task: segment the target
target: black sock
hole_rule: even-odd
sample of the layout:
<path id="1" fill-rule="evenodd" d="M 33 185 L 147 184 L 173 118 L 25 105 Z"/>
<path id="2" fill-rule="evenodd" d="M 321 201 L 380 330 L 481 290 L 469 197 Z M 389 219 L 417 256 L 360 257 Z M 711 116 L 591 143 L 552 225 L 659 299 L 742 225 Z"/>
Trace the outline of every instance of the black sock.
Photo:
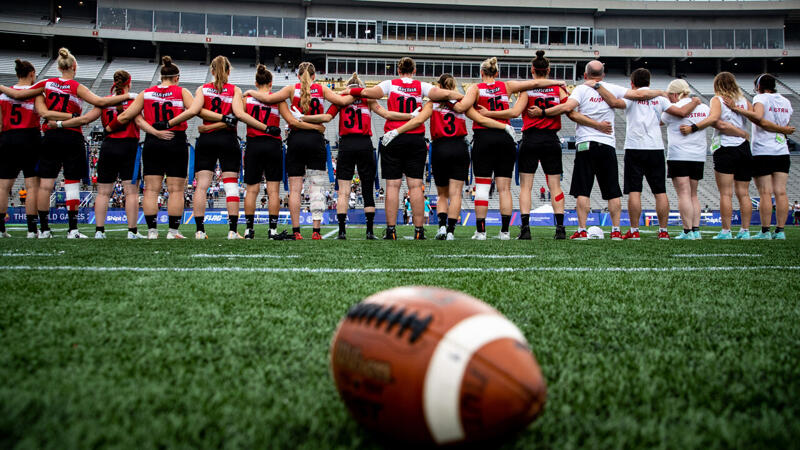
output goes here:
<path id="1" fill-rule="evenodd" d="M 253 229 L 254 227 L 255 214 L 247 214 L 245 215 L 246 219 L 246 225 L 247 229 Z"/>
<path id="2" fill-rule="evenodd" d="M 454 233 L 454 230 L 457 223 L 458 219 L 452 218 L 448 218 L 447 221 L 447 232 L 450 233 Z"/>
<path id="3" fill-rule="evenodd" d="M 684 228 L 683 231 L 686 235 L 687 234 L 693 230 Z"/>
<path id="4" fill-rule="evenodd" d="M 145 215 L 145 219 L 148 229 L 156 229 L 157 227 L 157 215 Z"/>
<path id="5" fill-rule="evenodd" d="M 424 232 L 424 227 L 420 226 L 421 227 L 415 227 L 415 234 L 425 233 Z"/>
<path id="6" fill-rule="evenodd" d="M 564 214 L 563 213 L 557 214 L 554 214 L 556 222 L 556 226 L 561 226 L 563 227 L 564 218 Z"/>
<path id="7" fill-rule="evenodd" d="M 366 212 L 365 214 L 366 218 L 366 222 L 367 232 L 372 233 L 373 231 L 375 212 Z"/>
<path id="8" fill-rule="evenodd" d="M 37 230 L 36 231 L 37 220 L 37 216 L 32 214 L 27 214 L 26 217 L 28 232 L 33 232 L 34 234 Z"/>
<path id="9" fill-rule="evenodd" d="M 293 227 L 292 229 L 293 233 L 300 233 L 300 227 Z"/>
<path id="10" fill-rule="evenodd" d="M 338 216 L 337 217 L 339 229 L 339 233 L 345 233 L 346 231 L 346 222 L 347 214 L 345 213 L 340 213 L 336 215 Z"/>
<path id="11" fill-rule="evenodd" d="M 321 228 L 312 228 L 312 232 L 315 233 L 319 233 L 321 232 Z"/>
<path id="12" fill-rule="evenodd" d="M 174 216 L 170 215 L 169 217 L 168 215 L 168 225 L 170 229 L 177 230 L 179 229 L 181 218 L 181 216 Z"/>
<path id="13" fill-rule="evenodd" d="M 269 229 L 276 230 L 277 228 L 279 217 L 278 215 L 269 215 Z"/>
<path id="14" fill-rule="evenodd" d="M 72 230 L 77 229 L 78 225 L 78 211 L 68 211 L 68 230 Z"/>
<path id="15" fill-rule="evenodd" d="M 138 232 L 138 227 L 129 227 L 128 230 L 128 232 L 135 234 L 139 233 Z"/>
<path id="16" fill-rule="evenodd" d="M 530 214 L 521 214 L 521 226 L 524 227 L 528 227 L 529 225 Z"/>
<path id="17" fill-rule="evenodd" d="M 692 227 L 691 231 L 694 232 L 695 232 L 699 231 L 699 227 Z"/>
<path id="18" fill-rule="evenodd" d="M 477 231 L 482 233 L 485 232 L 485 218 L 481 218 L 483 219 L 476 219 L 476 227 Z"/>
<path id="19" fill-rule="evenodd" d="M 96 232 L 105 232 L 105 227 L 103 226 L 96 226 Z"/>
<path id="20" fill-rule="evenodd" d="M 41 231 L 48 231 L 50 230 L 48 222 L 49 218 L 49 211 L 38 211 L 38 214 L 40 226 Z"/>
<path id="21" fill-rule="evenodd" d="M 205 231 L 204 226 L 204 216 L 195 216 L 196 230 L 196 231 L 200 232 L 204 232 Z"/>
<path id="22" fill-rule="evenodd" d="M 775 229 L 775 233 L 779 233 L 784 231 L 784 228 L 782 227 L 776 227 Z"/>
<path id="23" fill-rule="evenodd" d="M 237 231 L 238 225 L 239 216 L 237 215 L 229 215 L 229 230 L 235 232 Z"/>
<path id="24" fill-rule="evenodd" d="M 437 214 L 438 218 L 438 225 L 439 227 L 446 226 L 447 220 L 447 213 L 446 213 L 442 212 L 444 213 L 439 213 Z"/>
<path id="25" fill-rule="evenodd" d="M 6 232 L 5 215 L 8 213 L 6 212 L 2 212 L 4 213 L 0 213 L 0 233 Z"/>
<path id="26" fill-rule="evenodd" d="M 501 215 L 501 232 L 508 232 L 511 219 L 511 215 Z"/>
<path id="27" fill-rule="evenodd" d="M 390 231 L 394 231 L 395 230 L 395 226 L 393 225 L 387 225 L 386 229 Z"/>
<path id="28" fill-rule="evenodd" d="M 770 227 L 768 226 L 765 227 L 763 226 L 761 227 L 762 233 L 766 233 L 770 231 Z"/>

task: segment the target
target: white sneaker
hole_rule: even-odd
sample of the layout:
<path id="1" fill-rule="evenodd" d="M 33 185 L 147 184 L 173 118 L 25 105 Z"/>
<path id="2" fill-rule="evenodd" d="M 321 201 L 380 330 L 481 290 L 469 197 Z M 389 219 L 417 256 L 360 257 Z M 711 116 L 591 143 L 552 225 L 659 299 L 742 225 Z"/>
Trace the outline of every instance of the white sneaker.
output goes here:
<path id="1" fill-rule="evenodd" d="M 166 239 L 185 239 L 185 235 L 184 237 L 178 230 L 174 230 L 170 229 L 167 234 Z"/>
<path id="2" fill-rule="evenodd" d="M 39 233 L 38 231 L 36 232 L 28 232 L 27 234 L 27 238 L 30 239 L 35 239 L 39 237 Z"/>
<path id="3" fill-rule="evenodd" d="M 447 233 L 446 238 L 445 240 L 450 241 L 451 241 L 455 240 L 454 235 L 453 233 Z"/>
<path id="4" fill-rule="evenodd" d="M 146 236 L 138 232 L 136 233 L 134 233 L 130 231 L 128 231 L 127 234 L 127 238 L 130 239 L 144 239 L 147 237 Z"/>
<path id="5" fill-rule="evenodd" d="M 41 231 L 38 236 L 39 239 L 49 239 L 53 237 L 52 234 L 51 230 L 47 230 L 45 231 Z"/>
<path id="6" fill-rule="evenodd" d="M 200 240 L 208 239 L 208 238 L 207 234 L 203 231 L 197 231 L 195 234 L 195 239 Z"/>
<path id="7" fill-rule="evenodd" d="M 1 233 L 0 234 L 0 238 L 11 238 L 12 236 L 8 233 L 5 231 Z M 0 220 L 2 220 L 1 218 Z"/>
<path id="8" fill-rule="evenodd" d="M 476 240 L 486 240 L 486 233 L 484 232 L 478 232 L 476 231 L 472 237 L 471 239 Z"/>
<path id="9" fill-rule="evenodd" d="M 227 239 L 230 240 L 232 240 L 243 239 L 243 235 L 242 237 L 238 232 L 234 231 L 229 231 Z"/>
<path id="10" fill-rule="evenodd" d="M 87 239 L 88 237 L 80 232 L 78 229 L 74 229 L 69 231 L 67 235 L 67 239 Z"/>
<path id="11" fill-rule="evenodd" d="M 100 231 L 96 231 L 94 238 L 97 239 L 106 239 L 106 237 L 105 232 Z"/>
<path id="12" fill-rule="evenodd" d="M 498 239 L 503 240 L 509 240 L 511 239 L 510 234 L 509 232 L 500 232 L 498 236 Z"/>
<path id="13" fill-rule="evenodd" d="M 446 230 L 447 230 L 446 226 L 440 226 L 437 233 L 434 238 L 437 240 L 444 240 L 446 236 L 447 232 Z"/>
<path id="14" fill-rule="evenodd" d="M 154 228 L 155 229 L 148 229 L 147 239 L 152 239 L 150 240 L 157 239 L 158 239 L 158 230 Z"/>

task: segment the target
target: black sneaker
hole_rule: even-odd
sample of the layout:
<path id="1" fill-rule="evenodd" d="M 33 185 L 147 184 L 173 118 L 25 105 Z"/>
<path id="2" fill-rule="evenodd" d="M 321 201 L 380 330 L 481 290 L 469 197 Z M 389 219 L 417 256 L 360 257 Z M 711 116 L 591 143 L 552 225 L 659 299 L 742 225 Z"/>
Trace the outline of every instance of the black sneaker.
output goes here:
<path id="1" fill-rule="evenodd" d="M 520 228 L 520 233 L 518 237 L 516 238 L 519 240 L 531 240 L 531 236 L 530 227 L 528 226 L 524 226 Z"/>
<path id="2" fill-rule="evenodd" d="M 339 232 L 339 233 L 336 239 L 339 240 L 346 240 L 346 232 Z"/>
<path id="3" fill-rule="evenodd" d="M 246 229 L 244 236 L 245 239 L 254 239 L 254 229 Z"/>
<path id="4" fill-rule="evenodd" d="M 415 234 L 414 239 L 417 240 L 426 240 L 424 229 L 425 228 L 421 228 L 423 229 L 415 230 Z"/>
<path id="5" fill-rule="evenodd" d="M 555 240 L 565 240 L 566 238 L 566 234 L 565 227 L 563 226 L 557 226 L 556 229 L 554 237 Z"/>
<path id="6" fill-rule="evenodd" d="M 269 238 L 273 240 L 293 240 L 293 236 L 290 236 L 286 230 L 281 231 L 283 232 L 277 233 L 272 233 Z"/>
<path id="7" fill-rule="evenodd" d="M 373 232 L 369 231 L 366 234 L 366 239 L 369 240 L 377 240 L 377 238 Z"/>
<path id="8" fill-rule="evenodd" d="M 396 229 L 392 229 L 386 228 L 385 231 L 384 240 L 397 240 L 397 238 Z"/>

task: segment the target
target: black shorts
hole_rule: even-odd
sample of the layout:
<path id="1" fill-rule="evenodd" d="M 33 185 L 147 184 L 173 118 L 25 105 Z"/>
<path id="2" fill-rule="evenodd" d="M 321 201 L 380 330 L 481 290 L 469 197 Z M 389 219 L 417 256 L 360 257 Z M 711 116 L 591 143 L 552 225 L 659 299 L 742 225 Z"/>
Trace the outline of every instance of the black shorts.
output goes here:
<path id="1" fill-rule="evenodd" d="M 42 138 L 38 128 L 29 128 L 10 130 L 0 133 L 0 167 L 0 179 L 16 179 L 21 170 L 25 178 L 37 177 L 37 166 Z"/>
<path id="2" fill-rule="evenodd" d="M 723 174 L 733 174 L 736 181 L 741 181 L 745 182 L 750 181 L 752 176 L 753 160 L 751 153 L 749 141 L 745 141 L 737 147 L 721 147 L 713 153 L 714 170 Z"/>
<path id="3" fill-rule="evenodd" d="M 517 155 L 515 141 L 504 130 L 494 129 L 479 129 L 474 131 L 474 138 L 472 152 L 472 164 L 474 176 L 484 178 L 499 177 L 512 178 Z"/>
<path id="4" fill-rule="evenodd" d="M 663 150 L 648 149 L 644 150 L 632 149 L 626 149 L 624 157 L 623 186 L 623 193 L 628 194 L 631 192 L 637 192 L 641 193 L 643 189 L 643 178 L 646 178 L 649 186 L 653 194 L 661 194 L 666 192 L 666 180 L 665 157 Z"/>
<path id="5" fill-rule="evenodd" d="M 563 174 L 561 145 L 556 131 L 552 130 L 545 130 L 533 128 L 524 131 L 522 140 L 520 144 L 519 157 L 519 172 L 529 174 L 535 173 L 540 162 L 545 175 L 559 175 Z"/>
<path id="6" fill-rule="evenodd" d="M 278 182 L 283 180 L 283 156 L 282 143 L 280 139 L 269 136 L 258 136 L 256 137 L 248 137 L 244 160 L 244 182 L 249 185 L 260 184 L 263 176 L 267 182 Z"/>
<path id="7" fill-rule="evenodd" d="M 466 182 L 468 178 L 468 174 L 470 161 L 470 156 L 468 147 L 463 136 L 452 137 L 436 139 L 432 141 L 431 164 L 432 171 L 436 186 L 445 187 L 449 185 L 450 180 Z"/>
<path id="8" fill-rule="evenodd" d="M 286 168 L 289 177 L 304 176 L 307 169 L 312 170 L 327 170 L 327 155 L 325 145 L 325 140 L 323 134 L 312 130 L 292 130 L 289 134 L 287 141 Z"/>
<path id="9" fill-rule="evenodd" d="M 787 153 L 786 155 L 765 155 L 753 156 L 752 175 L 755 177 L 765 176 L 777 172 L 789 173 L 791 163 L 790 161 L 790 157 Z"/>
<path id="10" fill-rule="evenodd" d="M 345 135 L 340 138 L 337 160 L 336 174 L 337 180 L 352 181 L 357 166 L 360 179 L 362 180 L 362 185 L 372 183 L 375 177 L 376 169 L 375 157 L 371 137 L 366 135 Z"/>
<path id="11" fill-rule="evenodd" d="M 667 161 L 668 171 L 667 177 L 671 179 L 678 177 L 688 177 L 693 180 L 703 180 L 704 162 L 698 161 L 687 161 L 671 160 Z"/>
<path id="12" fill-rule="evenodd" d="M 419 179 L 423 179 L 428 150 L 422 134 L 400 134 L 390 142 L 389 146 L 385 147 L 381 147 L 381 171 L 385 180 L 402 179 L 404 174 L 407 178 Z"/>
<path id="13" fill-rule="evenodd" d="M 128 181 L 133 179 L 136 161 L 138 146 L 138 139 L 134 138 L 106 138 L 103 143 L 100 150 L 97 166 L 97 183 L 114 183 L 118 178 L 123 181 Z"/>
<path id="14" fill-rule="evenodd" d="M 42 140 L 40 158 L 38 171 L 41 178 L 50 179 L 56 178 L 63 165 L 64 179 L 79 180 L 88 177 L 88 167 L 85 141 L 82 134 L 72 130 L 56 129 L 46 131 Z"/>
<path id="15" fill-rule="evenodd" d="M 174 135 L 173 139 L 169 140 L 162 140 L 147 133 L 143 146 L 142 157 L 143 176 L 149 176 L 153 175 L 179 178 L 187 178 L 189 155 L 185 132 L 179 131 L 173 131 Z"/>
<path id="16" fill-rule="evenodd" d="M 215 171 L 218 161 L 222 172 L 239 172 L 241 167 L 241 151 L 235 130 L 222 130 L 220 131 L 205 133 L 201 133 L 195 148 L 195 157 L 194 168 L 195 172 L 204 171 Z"/>
<path id="17" fill-rule="evenodd" d="M 575 197 L 582 196 L 589 197 L 596 177 L 603 199 L 608 200 L 622 196 L 619 184 L 616 152 L 614 148 L 608 145 L 596 142 L 589 142 L 589 150 L 577 151 L 575 158 L 570 190 L 569 194 Z"/>

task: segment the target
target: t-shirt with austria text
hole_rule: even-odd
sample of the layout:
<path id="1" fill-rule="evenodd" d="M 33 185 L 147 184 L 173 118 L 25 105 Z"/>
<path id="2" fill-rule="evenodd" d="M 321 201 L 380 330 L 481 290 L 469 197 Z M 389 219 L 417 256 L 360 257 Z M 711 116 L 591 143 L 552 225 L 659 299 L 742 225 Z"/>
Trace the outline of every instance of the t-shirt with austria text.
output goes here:
<path id="1" fill-rule="evenodd" d="M 585 85 L 579 85 L 574 89 L 569 98 L 578 101 L 578 111 L 584 115 L 594 120 L 601 122 L 607 121 L 612 124 L 612 130 L 611 134 L 606 134 L 591 127 L 578 124 L 576 128 L 576 145 L 585 142 L 596 142 L 614 147 L 615 146 L 614 113 L 613 109 L 606 103 L 595 89 Z M 627 89 L 620 86 L 605 82 L 601 84 L 616 97 L 621 99 L 626 94 Z"/>
<path id="2" fill-rule="evenodd" d="M 752 146 L 751 148 L 753 156 L 773 155 L 788 155 L 789 153 L 786 136 L 785 135 L 767 131 L 753 123 L 752 128 Z M 761 103 L 764 109 L 764 119 L 772 122 L 780 126 L 786 126 L 788 123 L 793 112 L 792 106 L 788 100 L 779 94 L 775 93 L 763 93 L 755 96 L 752 101 L 753 105 Z"/>
<path id="3" fill-rule="evenodd" d="M 708 117 L 710 109 L 706 104 L 700 104 L 688 116 L 683 118 L 674 116 L 666 112 L 662 113 L 661 121 L 667 125 L 668 145 L 667 160 L 674 161 L 705 161 L 707 145 L 706 136 L 706 130 L 695 132 L 685 136 L 680 132 L 680 125 L 690 125 L 698 123 L 704 120 Z M 675 103 L 675 106 L 682 107 L 692 100 L 688 98 L 684 98 Z"/>
<path id="4" fill-rule="evenodd" d="M 660 125 L 661 117 L 662 113 L 672 105 L 667 98 L 659 96 L 649 100 L 632 100 L 624 99 L 626 106 L 625 114 L 626 116 L 626 136 L 624 148 L 629 149 L 663 150 L 664 148 Z M 643 87 L 636 90 L 649 89 L 649 87 Z"/>

